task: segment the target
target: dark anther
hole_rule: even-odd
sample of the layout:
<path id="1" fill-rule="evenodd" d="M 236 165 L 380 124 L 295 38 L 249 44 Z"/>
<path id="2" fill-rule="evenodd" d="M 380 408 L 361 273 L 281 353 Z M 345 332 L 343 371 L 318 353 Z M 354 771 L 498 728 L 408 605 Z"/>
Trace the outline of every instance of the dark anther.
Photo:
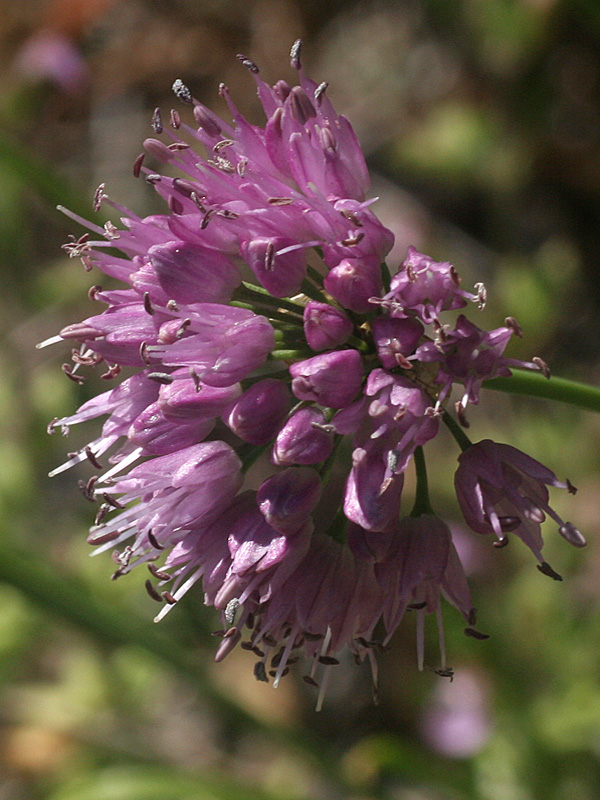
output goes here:
<path id="1" fill-rule="evenodd" d="M 319 84 L 314 91 L 314 99 L 318 106 L 320 106 L 322 101 L 322 97 L 324 93 L 328 87 L 329 83 L 324 81 Z"/>
<path id="2" fill-rule="evenodd" d="M 545 361 L 538 357 L 533 357 L 532 361 L 538 368 L 541 371 L 545 378 L 550 379 L 551 373 L 549 368 Z"/>
<path id="3" fill-rule="evenodd" d="M 236 57 L 251 73 L 255 74 L 259 74 L 259 69 L 257 65 L 253 61 L 242 54 L 237 54 Z"/>
<path id="4" fill-rule="evenodd" d="M 171 580 L 172 576 L 168 573 L 162 571 L 153 564 L 148 564 L 147 566 L 152 575 L 161 581 L 167 581 Z"/>
<path id="5" fill-rule="evenodd" d="M 506 327 L 510 328 L 517 337 L 522 338 L 523 334 L 523 330 L 514 317 L 509 316 L 505 319 L 505 323 Z"/>
<path id="6" fill-rule="evenodd" d="M 289 667 L 286 666 L 286 667 L 282 670 L 280 678 L 288 674 L 289 672 Z M 269 675 L 274 678 L 275 678 L 277 674 L 276 670 L 271 670 L 270 672 L 269 670 Z"/>
<path id="7" fill-rule="evenodd" d="M 426 601 L 422 601 L 422 602 L 408 604 L 407 608 L 410 610 L 420 610 L 426 607 L 427 606 L 427 602 Z"/>
<path id="8" fill-rule="evenodd" d="M 172 85 L 172 89 L 178 99 L 182 102 L 188 104 L 192 104 L 193 101 L 192 96 L 188 88 L 180 79 L 176 79 Z"/>
<path id="9" fill-rule="evenodd" d="M 102 286 L 98 285 L 92 285 L 88 291 L 88 296 L 90 300 L 95 301 L 98 299 L 97 296 L 99 292 L 102 292 Z"/>
<path id="10" fill-rule="evenodd" d="M 263 636 L 263 641 L 269 646 L 274 646 L 278 643 L 277 642 L 274 638 L 268 635 L 264 635 L 266 636 Z"/>
<path id="11" fill-rule="evenodd" d="M 347 210 L 343 210 L 339 212 L 342 216 L 351 222 L 357 227 L 362 227 L 362 223 L 359 218 L 357 214 L 351 211 Z"/>
<path id="12" fill-rule="evenodd" d="M 100 505 L 94 521 L 94 525 L 100 525 L 109 513 L 112 507 L 105 503 Z"/>
<path id="13" fill-rule="evenodd" d="M 301 39 L 297 39 L 292 46 L 290 53 L 290 61 L 292 68 L 297 70 L 301 69 L 301 59 L 302 41 Z"/>
<path id="14" fill-rule="evenodd" d="M 195 370 L 194 367 L 190 367 L 190 376 L 194 383 L 196 392 L 200 391 L 202 387 L 200 378 L 198 374 Z"/>
<path id="15" fill-rule="evenodd" d="M 164 545 L 160 544 L 151 530 L 148 530 L 146 534 L 148 540 L 150 544 L 154 549 L 159 550 L 164 550 Z"/>
<path id="16" fill-rule="evenodd" d="M 253 613 L 249 613 L 246 618 L 245 625 L 250 629 L 254 628 L 255 620 L 255 616 Z"/>
<path id="17" fill-rule="evenodd" d="M 177 601 L 173 595 L 169 592 L 164 590 L 161 594 L 162 599 L 164 599 L 169 605 L 173 605 L 177 603 Z"/>
<path id="18" fill-rule="evenodd" d="M 498 518 L 502 532 L 512 532 L 516 530 L 521 524 L 521 519 L 516 516 L 502 516 Z"/>
<path id="19" fill-rule="evenodd" d="M 473 607 L 469 611 L 468 618 L 468 622 L 471 627 L 476 625 L 477 619 L 477 609 Z"/>
<path id="20" fill-rule="evenodd" d="M 444 667 L 446 668 L 436 669 L 432 671 L 440 677 L 449 678 L 450 682 L 452 682 L 454 677 L 454 671 L 452 667 Z"/>
<path id="21" fill-rule="evenodd" d="M 269 197 L 267 202 L 271 205 L 278 206 L 283 206 L 291 204 L 294 202 L 293 198 L 283 197 Z"/>
<path id="22" fill-rule="evenodd" d="M 318 633 L 304 632 L 303 637 L 308 641 L 318 641 L 322 639 L 323 638 L 323 634 Z"/>
<path id="23" fill-rule="evenodd" d="M 180 141 L 172 143 L 167 146 L 168 150 L 175 152 L 184 151 L 190 148 L 190 144 L 183 142 Z"/>
<path id="24" fill-rule="evenodd" d="M 461 279 L 457 271 L 454 266 L 451 266 L 449 271 L 450 277 L 452 281 L 456 287 L 459 287 L 461 283 Z"/>
<path id="25" fill-rule="evenodd" d="M 103 465 L 99 461 L 91 449 L 89 445 L 85 449 L 85 454 L 87 458 L 93 466 L 97 469 L 103 469 Z"/>
<path id="26" fill-rule="evenodd" d="M 184 333 L 191 324 L 191 320 L 189 318 L 185 318 L 181 323 L 179 327 L 176 332 L 175 337 L 177 340 L 183 337 Z"/>
<path id="27" fill-rule="evenodd" d="M 275 247 L 273 242 L 269 241 L 266 248 L 265 252 L 264 261 L 264 266 L 266 270 L 272 270 L 274 266 L 275 256 Z"/>
<path id="28" fill-rule="evenodd" d="M 85 498 L 92 502 L 96 502 L 96 499 L 94 495 L 94 488 L 99 476 L 95 475 L 90 477 L 87 481 L 79 480 L 78 482 L 78 486 Z"/>
<path id="29" fill-rule="evenodd" d="M 159 372 L 147 373 L 147 378 L 148 378 L 160 384 L 167 385 L 172 383 L 174 379 L 170 374 Z"/>
<path id="30" fill-rule="evenodd" d="M 121 503 L 115 498 L 103 491 L 102 496 L 105 502 L 112 506 L 113 508 L 120 509 L 125 509 L 125 504 Z"/>
<path id="31" fill-rule="evenodd" d="M 152 599 L 162 604 L 163 599 L 159 593 L 155 589 L 150 579 L 145 581 L 145 587 L 147 592 Z"/>
<path id="32" fill-rule="evenodd" d="M 202 213 L 206 213 L 206 209 L 203 204 L 201 199 L 195 191 L 190 194 L 190 198 L 192 201 Z M 202 199 L 206 199 L 204 196 Z"/>
<path id="33" fill-rule="evenodd" d="M 180 129 L 181 125 L 181 121 L 179 113 L 175 109 L 171 109 L 170 114 L 170 123 L 172 127 L 176 130 Z"/>
<path id="34" fill-rule="evenodd" d="M 304 675 L 303 677 L 302 675 L 302 680 L 309 685 L 317 688 L 320 686 L 319 685 L 316 680 L 309 675 Z"/>
<path id="35" fill-rule="evenodd" d="M 155 134 L 161 134 L 163 131 L 163 125 L 159 106 L 154 111 L 152 115 L 151 124 Z"/>
<path id="36" fill-rule="evenodd" d="M 478 640 L 485 640 L 491 637 L 487 634 L 483 633 L 471 627 L 464 628 L 465 635 Z"/>
<path id="37" fill-rule="evenodd" d="M 566 480 L 567 489 L 569 493 L 574 495 L 577 493 L 578 489 L 572 484 L 568 478 Z"/>
<path id="38" fill-rule="evenodd" d="M 121 370 L 121 366 L 117 364 L 109 365 L 108 370 L 100 375 L 100 378 L 104 380 L 108 380 L 112 379 L 116 377 L 120 374 Z"/>
<path id="39" fill-rule="evenodd" d="M 355 246 L 361 242 L 365 235 L 364 232 L 359 232 L 356 236 L 347 238 L 341 241 L 340 244 L 344 246 Z"/>
<path id="40" fill-rule="evenodd" d="M 151 361 L 150 362 L 150 357 L 148 351 L 148 346 L 146 342 L 141 342 L 139 350 L 139 354 L 140 358 L 145 364 L 150 365 Z"/>
<path id="41" fill-rule="evenodd" d="M 85 366 L 95 366 L 103 361 L 103 357 L 95 353 L 89 353 L 85 354 L 79 350 L 75 349 L 72 349 L 72 362 Z"/>
<path id="42" fill-rule="evenodd" d="M 142 165 L 145 158 L 145 153 L 141 153 L 135 160 L 133 166 L 133 176 L 137 178 L 140 176 L 141 170 Z"/>
<path id="43" fill-rule="evenodd" d="M 320 664 L 327 665 L 339 665 L 339 660 L 331 656 L 322 655 L 317 658 Z"/>
<path id="44" fill-rule="evenodd" d="M 175 178 L 173 181 L 173 189 L 179 193 L 187 197 L 191 198 L 193 194 L 197 191 L 198 187 L 197 185 L 188 180 L 179 178 Z"/>
<path id="45" fill-rule="evenodd" d="M 403 354 L 399 353 L 395 353 L 394 356 L 397 366 L 405 370 L 409 370 L 413 369 L 413 363 L 407 359 Z"/>
<path id="46" fill-rule="evenodd" d="M 147 314 L 154 315 L 154 310 L 150 300 L 150 296 L 149 292 L 145 292 L 143 298 L 144 308 Z"/>
<path id="47" fill-rule="evenodd" d="M 108 533 L 95 533 L 90 535 L 87 539 L 87 543 L 91 545 L 99 545 L 104 544 L 118 538 L 120 532 L 116 531 L 112 531 Z"/>
<path id="48" fill-rule="evenodd" d="M 509 538 L 508 536 L 504 536 L 503 538 L 493 542 L 492 544 L 495 548 L 500 549 L 506 547 L 509 543 Z"/>
<path id="49" fill-rule="evenodd" d="M 62 370 L 68 378 L 78 384 L 82 384 L 86 380 L 84 376 L 77 374 L 72 371 L 71 367 L 67 362 L 61 366 Z"/>
<path id="50" fill-rule="evenodd" d="M 254 646 L 251 642 L 247 641 L 243 641 L 240 645 L 241 649 L 248 651 L 252 651 Z"/>
<path id="51" fill-rule="evenodd" d="M 460 401 L 457 401 L 454 405 L 458 421 L 461 426 L 466 429 L 470 428 L 470 424 L 466 418 L 465 411 Z"/>
<path id="52" fill-rule="evenodd" d="M 239 219 L 240 214 L 231 210 L 227 209 L 221 209 L 216 212 L 217 216 L 227 219 Z"/>
<path id="53" fill-rule="evenodd" d="M 201 229 L 204 230 L 208 225 L 212 217 L 215 215 L 216 211 L 215 209 L 209 209 L 204 216 L 201 222 Z"/>
<path id="54" fill-rule="evenodd" d="M 182 203 L 178 199 L 172 195 L 170 195 L 168 200 L 168 204 L 171 211 L 174 215 L 182 215 L 184 212 L 184 207 Z"/>
<path id="55" fill-rule="evenodd" d="M 268 683 L 268 679 L 264 663 L 261 660 L 255 663 L 253 671 L 254 677 L 259 681 Z"/>
<path id="56" fill-rule="evenodd" d="M 538 570 L 543 574 L 548 576 L 557 581 L 561 581 L 563 580 L 562 576 L 555 572 L 547 562 L 543 562 L 537 565 Z"/>

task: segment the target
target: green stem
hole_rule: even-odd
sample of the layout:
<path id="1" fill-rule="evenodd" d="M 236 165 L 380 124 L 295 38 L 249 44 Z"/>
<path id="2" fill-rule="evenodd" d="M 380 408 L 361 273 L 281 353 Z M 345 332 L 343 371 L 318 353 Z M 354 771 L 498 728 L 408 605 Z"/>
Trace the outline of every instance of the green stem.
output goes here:
<path id="1" fill-rule="evenodd" d="M 444 410 L 442 413 L 444 423 L 448 428 L 463 452 L 466 450 L 473 444 L 460 426 L 448 412 Z"/>
<path id="2" fill-rule="evenodd" d="M 545 398 L 570 404 L 581 408 L 590 409 L 600 413 L 600 388 L 558 377 L 547 379 L 539 373 L 515 369 L 511 378 L 500 377 L 484 382 L 484 388 L 511 393 Z"/>
<path id="3" fill-rule="evenodd" d="M 250 310 L 256 313 L 260 313 L 268 319 L 274 321 L 276 320 L 282 322 L 294 325 L 300 330 L 302 330 L 301 322 L 286 311 L 281 311 L 271 308 L 261 309 L 257 308 L 257 303 L 244 302 L 240 300 L 232 300 L 229 305 Z"/>
<path id="4" fill-rule="evenodd" d="M 414 506 L 409 516 L 416 517 L 426 514 L 432 514 L 434 513 L 429 500 L 428 483 L 426 465 L 423 448 L 419 446 L 415 449 L 414 458 L 416 477 L 416 493 Z"/>
<path id="5" fill-rule="evenodd" d="M 324 299 L 323 295 L 320 289 L 315 286 L 311 281 L 305 278 L 302 283 L 301 287 L 301 291 L 307 296 L 315 301 L 323 303 Z"/>
<path id="6" fill-rule="evenodd" d="M 287 361 L 298 361 L 309 357 L 314 354 L 310 351 L 295 349 L 275 349 L 271 351 L 270 355 L 273 359 Z"/>
<path id="7" fill-rule="evenodd" d="M 260 305 L 265 305 L 277 309 L 286 309 L 291 312 L 302 317 L 304 311 L 303 306 L 287 299 L 275 297 L 262 287 L 243 281 L 234 294 L 235 299 L 247 300 Z"/>
<path id="8" fill-rule="evenodd" d="M 307 265 L 307 275 L 317 286 L 322 287 L 323 285 L 323 275 L 316 269 L 310 265 Z"/>

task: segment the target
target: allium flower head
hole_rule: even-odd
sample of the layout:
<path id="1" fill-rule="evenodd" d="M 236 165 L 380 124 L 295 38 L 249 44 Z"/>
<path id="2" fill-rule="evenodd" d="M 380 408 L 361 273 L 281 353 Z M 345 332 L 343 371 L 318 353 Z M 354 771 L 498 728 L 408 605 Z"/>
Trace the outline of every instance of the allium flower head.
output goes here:
<path id="1" fill-rule="evenodd" d="M 220 88 L 234 121 L 226 122 L 196 100 L 180 80 L 172 88 L 185 107 L 164 124 L 158 109 L 151 118 L 154 131 L 132 169 L 165 199 L 165 213 L 142 218 L 110 199 L 101 185 L 95 195 L 95 210 L 104 204 L 116 209 L 121 223 L 99 226 L 66 212 L 90 231 L 64 246 L 68 254 L 111 279 L 111 288 L 92 287 L 90 297 L 105 307 L 82 322 L 69 325 L 49 341 L 79 345 L 64 373 L 81 383 L 85 368 L 103 364 L 102 378 L 113 381 L 126 366 L 130 376 L 68 417 L 52 421 L 50 431 L 105 416 L 101 433 L 52 474 L 87 460 L 99 472 L 80 484 L 87 497 L 101 502 L 90 540 L 100 551 L 112 549 L 118 578 L 142 563 L 149 567 L 148 593 L 164 605 L 158 620 L 199 580 L 207 603 L 219 609 L 223 625 L 219 660 L 240 642 L 257 657 L 255 677 L 277 683 L 300 653 L 313 661 L 304 680 L 323 689 L 340 650 L 350 648 L 358 662 L 368 658 L 376 681 L 375 649 L 390 638 L 406 611 L 418 611 L 418 666 L 424 665 L 423 622 L 426 613 L 435 613 L 441 630 L 441 596 L 462 612 L 476 638 L 471 598 L 447 525 L 424 507 L 401 520 L 404 472 L 438 431 L 452 387 L 460 385 L 459 421 L 487 379 L 509 374 L 512 366 L 543 370 L 543 361 L 518 362 L 503 355 L 516 324 L 484 332 L 463 314 L 450 331 L 439 316 L 486 298 L 482 284 L 472 293 L 462 289 L 455 268 L 412 249 L 391 279 L 383 261 L 394 239 L 372 212 L 366 163 L 348 120 L 333 109 L 325 83 L 317 84 L 304 75 L 298 42 L 291 52 L 300 85 L 267 84 L 252 61 L 239 57 L 254 79 L 267 121 L 254 126 L 239 113 L 224 85 Z M 581 544 L 574 529 L 557 518 L 547 504 L 546 484 L 560 485 L 551 472 L 508 446 L 482 442 L 462 454 L 456 488 L 468 523 L 479 532 L 514 530 L 540 556 L 539 522 L 546 512 L 559 522 L 564 537 Z M 259 459 L 268 476 L 258 485 L 249 468 Z M 109 453 L 106 471 L 99 460 Z"/>

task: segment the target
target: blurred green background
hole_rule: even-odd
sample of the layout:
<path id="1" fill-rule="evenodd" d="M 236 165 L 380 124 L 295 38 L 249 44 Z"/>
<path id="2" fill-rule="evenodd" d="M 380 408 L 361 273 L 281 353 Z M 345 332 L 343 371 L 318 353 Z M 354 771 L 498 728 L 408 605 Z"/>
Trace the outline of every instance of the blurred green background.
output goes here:
<path id="1" fill-rule="evenodd" d="M 162 210 L 150 188 L 130 175 L 155 106 L 172 107 L 171 82 L 179 76 L 202 101 L 225 113 L 216 88 L 224 80 L 242 111 L 260 123 L 253 83 L 234 57 L 240 51 L 257 61 L 266 80 L 293 79 L 288 60 L 289 45 L 301 35 L 311 77 L 330 81 L 330 98 L 353 121 L 372 167 L 376 211 L 398 238 L 389 262 L 394 270 L 409 244 L 457 266 L 467 286 L 485 280 L 490 297 L 483 324 L 495 328 L 510 313 L 526 331 L 510 353 L 517 357 L 542 356 L 557 374 L 598 384 L 600 372 L 600 6 L 596 0 L 418 0 L 378 2 L 282 0 L 0 0 L 0 337 L 0 800 L 180 800 L 345 798 L 368 800 L 594 800 L 600 796 L 600 680 L 599 419 L 563 406 L 488 392 L 470 416 L 473 438 L 493 437 L 526 450 L 580 487 L 577 497 L 554 497 L 557 510 L 578 525 L 591 541 L 586 551 L 573 551 L 547 526 L 547 558 L 566 580 L 559 585 L 537 572 L 533 558 L 518 541 L 502 552 L 463 529 L 451 486 L 456 454 L 448 437 L 428 449 L 436 510 L 452 522 L 488 642 L 466 638 L 453 608 L 444 613 L 454 681 L 416 671 L 413 621 L 408 619 L 380 661 L 381 703 L 372 704 L 368 670 L 341 664 L 321 714 L 314 714 L 314 694 L 291 674 L 276 691 L 252 679 L 252 655 L 236 650 L 222 665 L 213 665 L 215 613 L 202 607 L 199 588 L 158 626 L 151 625 L 155 607 L 144 591 L 142 572 L 112 584 L 109 557 L 89 558 L 85 537 L 93 512 L 75 485 L 86 469 L 49 479 L 46 473 L 93 433 L 75 428 L 69 440 L 46 436 L 46 424 L 104 387 L 70 383 L 59 368 L 70 352 L 60 346 L 38 351 L 35 344 L 91 312 L 86 289 L 101 278 L 66 258 L 59 246 L 78 228 L 54 209 L 59 202 L 89 217 L 93 189 L 105 181 L 110 195 L 142 214 Z M 433 629 L 427 652 L 435 666 L 437 641 Z"/>

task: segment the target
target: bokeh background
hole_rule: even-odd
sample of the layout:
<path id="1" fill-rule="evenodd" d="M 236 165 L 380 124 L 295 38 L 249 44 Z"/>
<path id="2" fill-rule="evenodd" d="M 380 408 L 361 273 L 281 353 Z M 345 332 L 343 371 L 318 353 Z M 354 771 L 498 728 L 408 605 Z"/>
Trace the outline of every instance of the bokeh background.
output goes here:
<path id="1" fill-rule="evenodd" d="M 600 795 L 600 422 L 595 415 L 557 404 L 485 392 L 482 407 L 471 412 L 472 436 L 497 438 L 526 450 L 580 487 L 578 496 L 555 497 L 557 509 L 590 537 L 587 551 L 573 551 L 547 526 L 547 558 L 566 579 L 560 585 L 541 575 L 519 541 L 501 551 L 463 529 L 451 487 L 456 454 L 449 438 L 428 449 L 436 510 L 452 522 L 488 641 L 468 639 L 453 608 L 444 613 L 454 682 L 415 668 L 414 626 L 409 618 L 380 661 L 381 703 L 372 703 L 368 670 L 341 664 L 320 715 L 311 690 L 291 674 L 276 691 L 252 679 L 252 656 L 240 650 L 214 666 L 216 614 L 202 607 L 199 588 L 158 626 L 153 626 L 154 604 L 144 591 L 142 572 L 112 583 L 109 557 L 90 558 L 84 536 L 94 511 L 75 486 L 88 472 L 46 477 L 92 430 L 48 437 L 45 426 L 103 387 L 70 383 L 59 368 L 70 354 L 60 346 L 38 351 L 35 344 L 91 312 L 86 289 L 100 278 L 65 257 L 59 246 L 78 228 L 54 209 L 59 202 L 88 218 L 95 185 L 105 181 L 110 195 L 142 214 L 162 210 L 150 188 L 130 174 L 155 106 L 172 107 L 171 82 L 180 77 L 199 99 L 225 114 L 216 88 L 224 80 L 242 111 L 260 123 L 253 83 L 234 55 L 241 51 L 257 61 L 266 80 L 293 79 L 287 54 L 294 38 L 303 37 L 305 62 L 316 81 L 327 79 L 335 106 L 352 118 L 372 168 L 376 210 L 398 239 L 389 263 L 395 269 L 409 244 L 457 266 L 467 286 L 484 279 L 491 299 L 482 322 L 493 328 L 513 314 L 526 332 L 511 352 L 518 357 L 542 356 L 557 374 L 598 384 L 600 372 L 600 6 L 596 0 L 244 0 L 0 0 L 0 800 L 301 800 L 313 798 L 372 800 L 596 800 Z M 436 635 L 432 629 L 427 661 L 436 665 Z"/>

